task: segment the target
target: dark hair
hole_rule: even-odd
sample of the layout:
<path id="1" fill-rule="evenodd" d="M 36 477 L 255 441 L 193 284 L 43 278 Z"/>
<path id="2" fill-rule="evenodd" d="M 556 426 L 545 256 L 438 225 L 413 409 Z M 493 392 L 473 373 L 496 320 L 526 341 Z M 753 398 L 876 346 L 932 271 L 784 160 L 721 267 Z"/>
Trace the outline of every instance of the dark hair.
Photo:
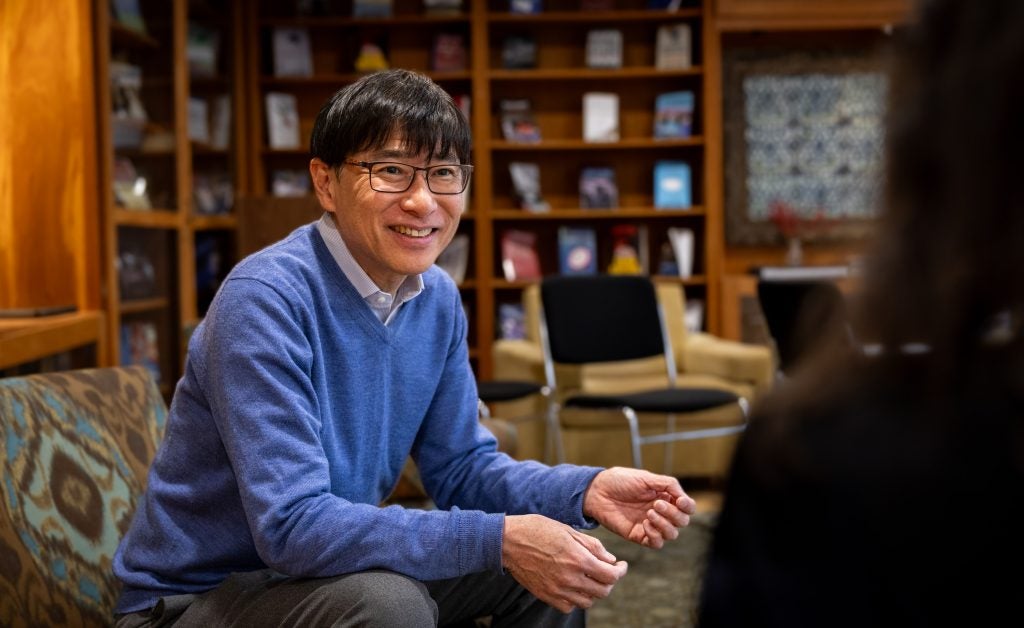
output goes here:
<path id="1" fill-rule="evenodd" d="M 315 121 L 311 136 L 310 150 L 313 158 L 318 158 L 331 167 L 336 167 L 354 153 L 381 147 L 395 133 L 403 134 L 406 148 L 413 154 L 426 153 L 428 159 L 455 156 L 460 163 L 469 163 L 470 133 L 468 123 L 450 95 L 426 76 L 407 70 L 395 69 L 370 74 L 338 90 L 322 107 Z"/>
<path id="2" fill-rule="evenodd" d="M 931 347 L 935 365 L 949 375 L 980 347 L 980 339 L 997 314 L 1008 311 L 1019 320 L 1024 302 L 1024 89 L 1024 3 L 1020 0 L 929 0 L 920 3 L 915 21 L 898 36 L 890 93 L 885 206 L 868 269 L 860 319 L 867 332 L 888 347 L 921 340 Z"/>

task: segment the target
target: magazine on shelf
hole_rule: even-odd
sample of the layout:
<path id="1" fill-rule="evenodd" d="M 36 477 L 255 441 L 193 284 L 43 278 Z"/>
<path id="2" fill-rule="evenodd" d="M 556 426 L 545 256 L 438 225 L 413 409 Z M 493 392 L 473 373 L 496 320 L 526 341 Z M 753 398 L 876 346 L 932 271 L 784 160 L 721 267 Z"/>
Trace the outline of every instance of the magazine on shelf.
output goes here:
<path id="1" fill-rule="evenodd" d="M 112 114 L 112 140 L 115 148 L 138 148 L 142 143 L 148 116 L 141 97 L 142 79 L 142 67 L 119 61 L 111 61 L 109 65 Z"/>
<path id="2" fill-rule="evenodd" d="M 308 170 L 290 169 L 279 169 L 272 172 L 271 181 L 271 194 L 276 197 L 301 197 L 311 194 L 311 182 Z"/>
<path id="3" fill-rule="evenodd" d="M 558 229 L 559 263 L 560 273 L 564 275 L 592 275 L 597 274 L 597 243 L 595 229 L 588 227 L 579 227 L 563 226 Z"/>
<path id="4" fill-rule="evenodd" d="M 121 300 L 133 300 L 151 298 L 157 295 L 156 274 L 155 267 L 151 258 L 139 246 L 130 249 L 126 248 L 119 251 L 115 264 Z"/>
<path id="5" fill-rule="evenodd" d="M 506 280 L 511 281 L 536 280 L 541 278 L 541 271 L 537 248 L 537 237 L 535 233 L 517 229 L 507 229 L 502 234 L 500 240 L 503 273 Z"/>
<path id="6" fill-rule="evenodd" d="M 159 383 L 160 377 L 158 338 L 156 324 L 150 321 L 133 321 L 122 323 L 120 331 L 120 360 L 122 365 L 140 365 L 147 368 Z"/>
<path id="7" fill-rule="evenodd" d="M 692 66 L 692 46 L 691 29 L 688 23 L 661 25 L 656 32 L 655 65 L 657 69 L 684 69 Z"/>
<path id="8" fill-rule="evenodd" d="M 670 227 L 666 232 L 674 254 L 678 276 L 682 278 L 688 278 L 692 276 L 693 261 L 694 255 L 694 234 L 691 229 L 675 227 Z"/>
<path id="9" fill-rule="evenodd" d="M 269 92 L 265 95 L 268 130 L 268 144 L 271 149 L 294 149 L 300 147 L 300 138 L 299 119 L 297 109 L 297 99 L 294 94 L 275 92 Z"/>
<path id="10" fill-rule="evenodd" d="M 503 303 L 499 305 L 498 315 L 499 317 L 499 335 L 501 339 L 510 340 L 521 340 L 526 339 L 525 310 L 523 304 L 513 303 Z"/>
<path id="11" fill-rule="evenodd" d="M 606 68 L 610 69 L 621 68 L 623 64 L 623 36 L 621 31 L 616 29 L 597 29 L 588 31 L 586 39 L 585 52 L 586 66 L 592 68 Z"/>
<path id="12" fill-rule="evenodd" d="M 654 204 L 656 209 L 685 209 L 692 206 L 691 178 L 690 166 L 685 162 L 672 160 L 658 160 L 654 168 Z"/>
<path id="13" fill-rule="evenodd" d="M 589 142 L 614 142 L 619 140 L 619 98 L 617 93 L 597 92 L 588 92 L 583 94 L 583 140 Z"/>
<path id="14" fill-rule="evenodd" d="M 393 0 L 353 0 L 352 5 L 352 13 L 353 17 L 368 18 L 380 18 L 391 17 L 393 9 Z"/>
<path id="15" fill-rule="evenodd" d="M 543 11 L 543 4 L 542 0 L 509 0 L 509 10 L 511 13 L 522 14 L 535 14 Z"/>
<path id="16" fill-rule="evenodd" d="M 500 101 L 499 106 L 501 113 L 501 127 L 504 138 L 508 141 L 526 143 L 538 143 L 541 139 L 541 132 L 532 110 L 532 105 L 530 99 L 504 99 Z"/>
<path id="17" fill-rule="evenodd" d="M 467 121 L 471 121 L 471 98 L 469 94 L 461 93 L 463 94 L 453 94 L 452 97 L 456 105 L 462 113 Z"/>
<path id="18" fill-rule="evenodd" d="M 653 130 L 655 138 L 664 139 L 690 137 L 692 133 L 695 98 L 693 91 L 684 90 L 664 93 L 657 95 L 655 103 L 654 128 Z"/>
<path id="19" fill-rule="evenodd" d="M 502 66 L 507 69 L 527 69 L 536 67 L 537 61 L 537 46 L 534 37 L 530 35 L 509 35 L 503 39 L 502 48 Z"/>
<path id="20" fill-rule="evenodd" d="M 114 17 L 118 23 L 127 28 L 143 34 L 147 32 L 144 18 L 141 9 L 139 0 L 111 0 L 110 7 Z"/>
<path id="21" fill-rule="evenodd" d="M 467 51 L 463 35 L 458 33 L 438 33 L 434 38 L 432 46 L 432 59 L 431 63 L 433 71 L 442 72 L 464 71 L 467 67 Z"/>
<path id="22" fill-rule="evenodd" d="M 463 0 L 423 0 L 423 4 L 424 12 L 429 15 L 459 15 L 462 11 Z"/>
<path id="23" fill-rule="evenodd" d="M 273 31 L 272 45 L 273 53 L 274 75 L 281 77 L 308 77 L 314 75 L 309 32 L 303 28 L 276 27 Z"/>
<path id="24" fill-rule="evenodd" d="M 216 76 L 218 71 L 219 37 L 219 31 L 196 23 L 188 24 L 186 52 L 190 78 L 207 78 Z"/>
<path id="25" fill-rule="evenodd" d="M 377 39 L 368 37 L 363 42 L 360 47 L 358 55 L 354 63 L 354 69 L 360 73 L 372 73 L 378 71 L 390 69 L 390 65 L 387 58 L 387 47 L 384 38 Z"/>
<path id="26" fill-rule="evenodd" d="M 531 162 L 511 162 L 508 167 L 513 186 L 513 189 L 521 209 L 536 213 L 548 212 L 551 206 L 543 198 L 541 194 L 540 171 L 538 164 Z"/>
<path id="27" fill-rule="evenodd" d="M 463 233 L 459 233 L 455 235 L 450 243 L 438 257 L 435 263 L 440 267 L 454 280 L 456 284 L 460 284 L 464 281 L 468 264 L 470 244 L 469 236 Z"/>
<path id="28" fill-rule="evenodd" d="M 607 269 L 607 274 L 639 274 L 646 275 L 648 271 L 648 258 L 647 229 L 646 225 L 628 224 L 621 224 L 611 227 L 611 261 Z"/>
<path id="29" fill-rule="evenodd" d="M 226 94 L 221 94 L 213 97 L 213 106 L 211 118 L 210 139 L 210 146 L 215 149 L 224 150 L 229 148 L 231 136 L 231 123 L 232 117 L 230 96 Z"/>
<path id="30" fill-rule="evenodd" d="M 188 136 L 190 141 L 197 142 L 203 144 L 209 144 L 211 139 L 209 125 L 209 107 L 205 98 L 191 96 L 188 100 L 187 107 L 188 129 Z"/>
<path id="31" fill-rule="evenodd" d="M 580 207 L 586 209 L 609 209 L 619 206 L 618 193 L 615 171 L 613 167 L 585 167 L 581 170 L 579 186 Z"/>

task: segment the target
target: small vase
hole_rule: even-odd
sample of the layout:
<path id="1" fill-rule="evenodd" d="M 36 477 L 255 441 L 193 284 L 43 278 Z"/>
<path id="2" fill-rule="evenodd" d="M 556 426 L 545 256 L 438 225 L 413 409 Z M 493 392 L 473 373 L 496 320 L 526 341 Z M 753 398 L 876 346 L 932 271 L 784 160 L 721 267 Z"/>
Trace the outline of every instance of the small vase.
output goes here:
<path id="1" fill-rule="evenodd" d="M 785 258 L 786 265 L 791 266 L 801 266 L 803 262 L 802 240 L 798 237 L 790 237 L 787 241 L 787 246 Z"/>

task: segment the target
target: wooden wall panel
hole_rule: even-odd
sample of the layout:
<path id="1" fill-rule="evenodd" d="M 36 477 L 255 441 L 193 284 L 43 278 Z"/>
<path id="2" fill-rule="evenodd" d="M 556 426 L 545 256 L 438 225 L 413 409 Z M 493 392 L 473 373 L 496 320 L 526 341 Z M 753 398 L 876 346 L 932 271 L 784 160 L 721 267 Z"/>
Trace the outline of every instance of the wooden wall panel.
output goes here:
<path id="1" fill-rule="evenodd" d="M 33 0 L 6 0 L 0 3 L 0 308 L 75 304 L 81 309 L 99 308 L 100 269 L 93 62 L 92 9 L 89 0 L 67 0 L 60 2 L 40 2 Z"/>

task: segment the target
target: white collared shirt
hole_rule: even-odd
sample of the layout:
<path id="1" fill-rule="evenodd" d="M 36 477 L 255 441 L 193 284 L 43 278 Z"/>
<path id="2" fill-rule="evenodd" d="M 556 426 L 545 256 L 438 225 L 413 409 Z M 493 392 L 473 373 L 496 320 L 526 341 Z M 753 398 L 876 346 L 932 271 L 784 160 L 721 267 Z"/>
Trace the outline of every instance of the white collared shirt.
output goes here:
<path id="1" fill-rule="evenodd" d="M 381 290 L 352 256 L 334 222 L 329 212 L 325 212 L 316 225 L 325 242 L 330 253 L 341 269 L 363 299 L 382 323 L 388 325 L 394 318 L 401 305 L 419 295 L 423 289 L 422 276 L 418 274 L 405 277 L 394 295 Z"/>

